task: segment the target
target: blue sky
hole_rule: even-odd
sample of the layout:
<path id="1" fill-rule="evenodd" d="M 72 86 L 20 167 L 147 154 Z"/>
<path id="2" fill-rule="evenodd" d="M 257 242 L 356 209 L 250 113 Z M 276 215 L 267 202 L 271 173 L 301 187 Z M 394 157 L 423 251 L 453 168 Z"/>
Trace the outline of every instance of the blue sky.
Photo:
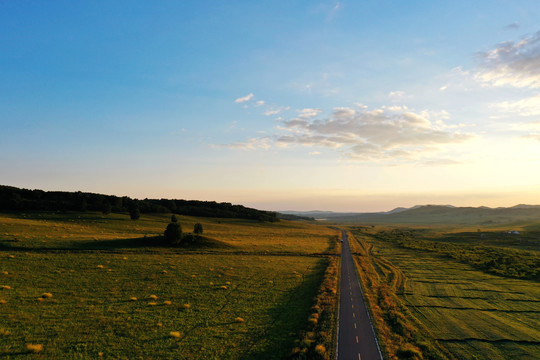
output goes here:
<path id="1" fill-rule="evenodd" d="M 97 1 L 0 1 L 0 184 L 49 190 L 78 190 L 139 197 L 168 197 L 226 201 L 268 209 L 380 210 L 423 203 L 451 203 L 457 205 L 510 206 L 519 203 L 540 203 L 540 28 L 540 4 L 529 1 L 263 1 L 259 2 Z"/>

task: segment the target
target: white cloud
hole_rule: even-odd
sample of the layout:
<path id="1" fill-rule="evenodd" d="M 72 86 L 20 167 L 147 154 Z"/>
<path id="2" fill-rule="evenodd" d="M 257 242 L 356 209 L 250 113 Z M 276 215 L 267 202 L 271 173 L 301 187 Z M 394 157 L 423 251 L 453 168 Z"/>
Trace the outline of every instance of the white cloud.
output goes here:
<path id="1" fill-rule="evenodd" d="M 398 106 L 394 106 L 382 107 L 386 110 L 394 112 L 401 112 L 406 111 L 408 110 L 407 106 L 402 106 L 396 105 Z"/>
<path id="2" fill-rule="evenodd" d="M 531 139 L 535 140 L 540 141 L 540 134 L 529 134 L 521 136 L 524 138 Z"/>
<path id="3" fill-rule="evenodd" d="M 264 115 L 268 116 L 275 115 L 279 114 L 281 111 L 280 109 L 271 109 L 266 111 L 265 110 Z"/>
<path id="4" fill-rule="evenodd" d="M 352 116 L 356 113 L 355 110 L 347 107 L 338 107 L 333 109 L 333 116 L 338 118 L 343 117 Z"/>
<path id="5" fill-rule="evenodd" d="M 395 100 L 402 100 L 405 95 L 405 92 L 401 91 L 391 91 L 388 95 L 390 99 Z"/>
<path id="6" fill-rule="evenodd" d="M 490 104 L 494 108 L 498 111 L 500 111 L 521 116 L 531 116 L 540 115 L 540 94 L 534 96 L 526 98 L 516 101 L 507 101 Z"/>
<path id="7" fill-rule="evenodd" d="M 243 97 L 238 98 L 235 100 L 233 101 L 236 103 L 243 103 L 249 101 L 253 98 L 254 94 L 252 93 L 249 94 Z"/>
<path id="8" fill-rule="evenodd" d="M 507 124 L 504 128 L 505 134 L 512 134 L 514 137 L 537 140 L 540 141 L 540 121 L 530 121 L 532 122 L 521 123 L 517 123 Z"/>
<path id="9" fill-rule="evenodd" d="M 368 107 L 368 106 L 361 103 L 355 103 L 354 105 L 359 108 L 362 109 L 367 109 Z"/>
<path id="10" fill-rule="evenodd" d="M 260 100 L 256 102 L 256 106 L 261 106 L 265 104 L 265 101 L 261 100 Z"/>
<path id="11" fill-rule="evenodd" d="M 265 149 L 269 149 L 271 146 L 271 139 L 268 137 L 263 137 L 259 138 L 251 138 L 244 142 L 239 142 L 230 144 L 222 145 L 223 146 L 232 149 L 248 150 Z"/>
<path id="12" fill-rule="evenodd" d="M 299 111 L 298 110 L 299 114 L 298 117 L 302 119 L 307 119 L 315 117 L 323 110 L 319 109 L 309 108 L 305 108 Z"/>
<path id="13" fill-rule="evenodd" d="M 511 86 L 521 88 L 540 88 L 540 31 L 533 35 L 525 38 L 518 42 L 514 42 L 510 41 L 501 43 L 494 49 L 478 53 L 478 57 L 481 63 L 480 65 L 481 69 L 476 75 L 477 80 L 486 85 L 497 86 Z"/>
<path id="14" fill-rule="evenodd" d="M 290 108 L 289 106 L 285 107 L 283 106 L 279 106 L 281 107 L 272 107 L 264 112 L 264 115 L 269 116 L 275 115 L 279 114 L 284 111 L 290 110 Z"/>
<path id="15" fill-rule="evenodd" d="M 394 108 L 390 110 L 384 108 L 356 110 L 346 107 L 335 108 L 331 116 L 325 119 L 315 119 L 322 110 L 318 109 L 302 109 L 298 117 L 282 121 L 273 136 L 259 139 L 251 139 L 241 144 L 234 144 L 234 147 L 247 149 L 266 148 L 273 146 L 284 148 L 298 146 L 338 149 L 349 159 L 367 161 L 394 160 L 419 162 L 426 158 L 433 163 L 438 162 L 451 163 L 448 159 L 432 159 L 433 155 L 450 145 L 458 144 L 471 139 L 472 135 L 463 133 L 444 123 L 450 115 L 445 111 L 436 112 L 428 111 L 415 112 L 405 108 Z"/>

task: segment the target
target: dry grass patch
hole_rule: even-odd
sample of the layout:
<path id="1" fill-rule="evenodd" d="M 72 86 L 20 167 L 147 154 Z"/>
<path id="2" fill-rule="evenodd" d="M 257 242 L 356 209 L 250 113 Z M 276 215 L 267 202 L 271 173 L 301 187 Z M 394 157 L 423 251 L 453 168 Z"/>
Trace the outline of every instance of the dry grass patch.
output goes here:
<path id="1" fill-rule="evenodd" d="M 327 259 L 327 265 L 322 282 L 319 287 L 315 300 L 315 304 L 311 308 L 311 313 L 308 318 L 308 326 L 306 330 L 302 331 L 300 339 L 296 341 L 297 346 L 292 350 L 291 358 L 296 359 L 331 359 L 334 355 L 336 333 L 337 311 L 339 298 L 337 294 L 338 280 L 339 258 L 333 257 Z M 329 353 L 325 349 L 332 349 Z"/>
<path id="2" fill-rule="evenodd" d="M 39 344 L 30 344 L 32 343 L 28 344 L 27 343 L 26 348 L 27 350 L 33 353 L 37 353 L 42 352 L 44 348 L 43 345 Z"/>

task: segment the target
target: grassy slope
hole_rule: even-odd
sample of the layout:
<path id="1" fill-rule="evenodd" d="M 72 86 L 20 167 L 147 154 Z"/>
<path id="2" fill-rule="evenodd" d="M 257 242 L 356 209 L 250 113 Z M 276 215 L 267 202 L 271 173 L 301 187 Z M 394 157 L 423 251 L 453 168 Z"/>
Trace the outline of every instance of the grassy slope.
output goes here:
<path id="1" fill-rule="evenodd" d="M 0 285 L 9 286 L 0 291 L 0 355 L 6 358 L 96 358 L 103 352 L 102 358 L 145 359 L 173 358 L 196 359 L 263 359 L 282 358 L 290 352 L 300 329 L 305 327 L 316 290 L 321 280 L 325 262 L 318 256 L 304 256 L 324 252 L 335 240 L 336 231 L 321 227 L 284 221 L 272 224 L 247 221 L 178 217 L 185 230 L 191 230 L 195 222 L 202 222 L 206 237 L 219 241 L 224 246 L 194 250 L 164 248 L 145 245 L 151 237 L 162 232 L 169 220 L 169 216 L 144 216 L 138 221 L 131 221 L 125 215 L 75 214 L 48 214 L 0 215 Z M 24 346 L 30 343 L 42 344 L 45 348 L 39 355 L 31 355 Z M 54 296 L 39 301 L 40 296 L 47 292 Z M 171 336 L 170 332 L 178 332 L 179 338 Z"/>
<path id="2" fill-rule="evenodd" d="M 383 278 L 386 271 L 381 264 L 388 264 L 387 268 L 392 267 L 404 277 L 403 287 L 395 291 L 409 316 L 419 321 L 433 341 L 449 351 L 448 357 L 476 359 L 540 358 L 540 312 L 537 307 L 540 302 L 540 290 L 535 282 L 500 277 L 484 273 L 452 259 L 428 252 L 401 248 L 394 244 L 358 234 L 368 247 L 372 246 L 372 261 Z"/>
<path id="3" fill-rule="evenodd" d="M 48 249 L 56 248 L 67 249 L 80 249 L 91 246 L 95 241 L 95 247 L 137 248 L 145 244 L 138 241 L 128 241 L 162 234 L 170 219 L 170 215 L 147 215 L 136 221 L 130 220 L 128 215 L 112 214 L 108 215 L 71 213 L 65 214 L 39 213 L 17 215 L 0 215 L 0 244 L 6 247 L 17 248 Z M 192 231 L 194 224 L 199 222 L 203 225 L 205 237 L 217 239 L 227 245 L 230 252 L 259 253 L 303 254 L 324 253 L 328 248 L 328 238 L 337 234 L 335 230 L 298 222 L 282 221 L 275 223 L 269 223 L 247 220 L 200 218 L 177 216 L 184 232 Z M 220 252 L 225 251 L 221 247 Z"/>

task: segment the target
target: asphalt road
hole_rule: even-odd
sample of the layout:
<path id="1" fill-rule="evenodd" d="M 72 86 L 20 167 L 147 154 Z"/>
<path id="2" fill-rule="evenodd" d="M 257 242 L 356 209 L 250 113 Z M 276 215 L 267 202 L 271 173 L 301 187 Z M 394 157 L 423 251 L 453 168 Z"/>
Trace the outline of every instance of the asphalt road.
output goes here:
<path id="1" fill-rule="evenodd" d="M 350 250 L 346 232 L 342 230 L 342 250 L 340 292 L 340 300 L 338 334 L 338 360 L 382 360 L 382 356 L 380 351 L 365 303 Z"/>

